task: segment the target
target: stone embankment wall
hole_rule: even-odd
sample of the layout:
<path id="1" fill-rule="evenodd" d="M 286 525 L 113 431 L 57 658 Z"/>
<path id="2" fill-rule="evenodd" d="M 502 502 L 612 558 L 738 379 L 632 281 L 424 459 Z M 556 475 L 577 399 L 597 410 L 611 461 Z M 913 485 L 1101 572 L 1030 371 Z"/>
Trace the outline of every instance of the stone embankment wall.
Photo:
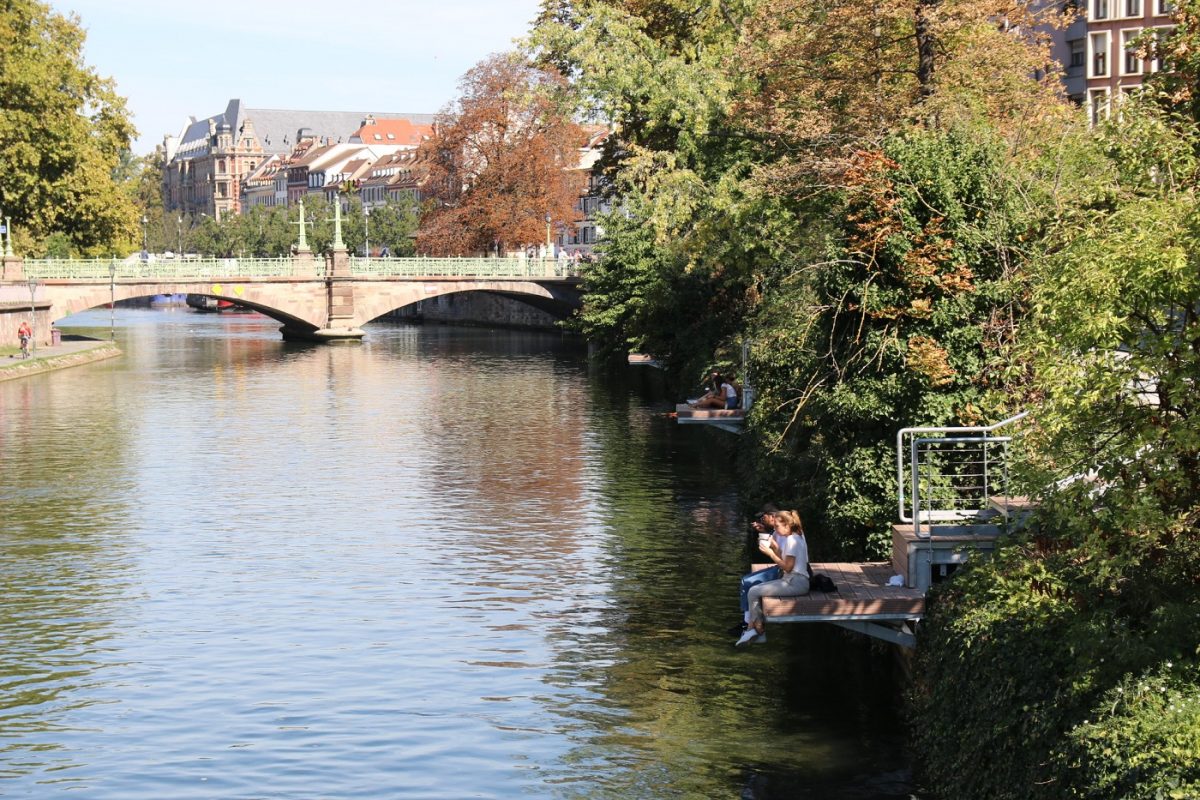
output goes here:
<path id="1" fill-rule="evenodd" d="M 35 351 L 33 358 L 21 359 L 17 356 L 10 358 L 0 358 L 0 381 L 4 381 L 60 369 L 77 366 L 122 355 L 120 349 L 112 343 L 100 341 L 82 347 L 83 343 L 75 342 L 55 348 L 49 348 L 44 356 Z"/>
<path id="2" fill-rule="evenodd" d="M 496 294 L 471 292 L 458 294 L 448 294 L 415 303 L 392 312 L 386 319 L 415 322 L 430 322 L 561 331 L 557 317 L 526 303 Z"/>

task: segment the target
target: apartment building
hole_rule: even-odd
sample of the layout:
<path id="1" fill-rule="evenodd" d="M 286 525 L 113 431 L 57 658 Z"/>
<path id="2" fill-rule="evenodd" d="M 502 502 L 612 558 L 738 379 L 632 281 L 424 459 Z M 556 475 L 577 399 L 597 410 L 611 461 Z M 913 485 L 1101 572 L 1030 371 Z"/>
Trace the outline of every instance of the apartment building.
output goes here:
<path id="1" fill-rule="evenodd" d="M 1162 68 L 1153 42 L 1175 26 L 1172 19 L 1173 3 L 1169 0 L 1088 0 L 1086 41 L 1083 50 L 1086 60 L 1086 108 L 1093 123 L 1107 117 L 1121 98 L 1139 89 L 1146 77 Z"/>
<path id="2" fill-rule="evenodd" d="M 287 157 L 300 145 L 348 143 L 350 138 L 373 122 L 403 121 L 392 130 L 393 136 L 419 137 L 434 121 L 433 114 L 310 111 L 248 108 L 238 99 L 232 99 L 223 112 L 201 119 L 191 117 L 179 135 L 164 137 L 163 198 L 167 211 L 190 215 L 206 214 L 218 218 L 228 213 L 240 213 L 243 208 L 242 187 L 244 181 L 256 171 L 269 156 Z M 413 147 L 407 141 L 395 143 Z M 377 144 L 373 139 L 362 143 Z"/>

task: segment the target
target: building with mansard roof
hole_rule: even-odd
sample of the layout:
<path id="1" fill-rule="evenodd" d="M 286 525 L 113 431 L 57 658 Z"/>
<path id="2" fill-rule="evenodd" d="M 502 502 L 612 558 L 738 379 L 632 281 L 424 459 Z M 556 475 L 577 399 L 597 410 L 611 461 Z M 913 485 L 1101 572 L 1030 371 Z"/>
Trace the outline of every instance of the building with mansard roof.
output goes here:
<path id="1" fill-rule="evenodd" d="M 232 99 L 222 113 L 201 119 L 192 118 L 178 135 L 164 138 L 163 196 L 166 210 L 186 215 L 206 214 L 218 218 L 228 213 L 239 213 L 243 207 L 241 192 L 243 180 L 255 172 L 270 155 L 288 155 L 303 141 L 328 144 L 345 143 L 372 122 L 387 124 L 392 135 L 412 137 L 416 131 L 433 123 L 434 115 L 372 112 L 331 112 L 248 108 L 239 99 Z M 407 125 L 393 124 L 403 120 Z"/>

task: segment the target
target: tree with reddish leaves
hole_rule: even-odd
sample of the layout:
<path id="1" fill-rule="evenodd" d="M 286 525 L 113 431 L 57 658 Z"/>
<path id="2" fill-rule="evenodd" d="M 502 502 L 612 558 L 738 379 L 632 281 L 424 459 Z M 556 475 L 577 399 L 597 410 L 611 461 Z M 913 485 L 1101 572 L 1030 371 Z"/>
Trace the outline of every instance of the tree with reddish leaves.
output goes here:
<path id="1" fill-rule="evenodd" d="M 585 131 L 571 120 L 566 81 L 558 73 L 533 67 L 515 53 L 491 55 L 469 71 L 460 82 L 460 98 L 439 115 L 434 135 L 422 145 L 430 171 L 424 193 L 433 201 L 421 224 L 416 243 L 420 253 L 447 256 L 509 251 L 547 242 L 547 223 L 557 226 L 571 224 L 581 217 L 576 205 L 586 182 L 586 174 L 578 168 L 579 149 L 585 142 Z"/>

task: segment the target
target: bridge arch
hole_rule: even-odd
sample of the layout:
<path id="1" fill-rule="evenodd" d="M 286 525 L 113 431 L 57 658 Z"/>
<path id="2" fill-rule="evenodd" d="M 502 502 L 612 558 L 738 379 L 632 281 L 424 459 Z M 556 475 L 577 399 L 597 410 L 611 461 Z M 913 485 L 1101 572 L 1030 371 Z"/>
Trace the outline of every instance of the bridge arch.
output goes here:
<path id="1" fill-rule="evenodd" d="M 418 302 L 452 294 L 480 292 L 500 295 L 523 302 L 561 319 L 567 317 L 580 306 L 580 295 L 576 286 L 525 280 L 500 280 L 456 279 L 432 280 L 426 279 L 418 281 L 374 281 L 356 284 L 355 313 L 356 324 L 362 325 L 395 310 Z"/>
<path id="2" fill-rule="evenodd" d="M 43 298 L 49 300 L 48 321 L 52 324 L 66 317 L 94 308 L 105 306 L 112 300 L 121 301 L 162 294 L 196 294 L 230 301 L 253 309 L 277 321 L 290 330 L 309 332 L 317 330 L 324 322 L 327 309 L 324 286 L 314 282 L 209 282 L 183 283 L 175 281 L 161 283 L 124 281 L 114 283 L 111 287 L 107 281 L 92 283 L 45 281 Z"/>

